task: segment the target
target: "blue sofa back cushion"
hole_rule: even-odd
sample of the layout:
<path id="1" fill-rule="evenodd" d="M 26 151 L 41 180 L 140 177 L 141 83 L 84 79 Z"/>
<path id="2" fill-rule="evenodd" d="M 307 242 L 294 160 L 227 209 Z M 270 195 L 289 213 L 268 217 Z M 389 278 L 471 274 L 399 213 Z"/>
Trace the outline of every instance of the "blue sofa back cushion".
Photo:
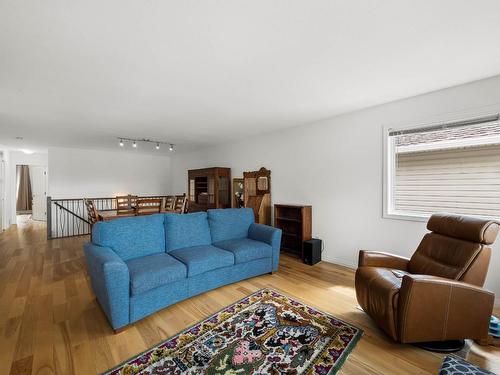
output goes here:
<path id="1" fill-rule="evenodd" d="M 195 212 L 197 213 L 181 214 L 165 214 L 166 251 L 169 252 L 177 249 L 196 246 L 211 245 L 212 241 L 206 212 Z"/>
<path id="2" fill-rule="evenodd" d="M 109 247 L 124 261 L 157 253 L 165 252 L 165 240 L 164 217 L 163 213 L 153 215 L 138 216 L 123 218 L 107 221 L 98 222 L 93 226 L 92 237 L 92 242 L 99 246 Z"/>
<path id="3" fill-rule="evenodd" d="M 243 208 L 239 209 L 216 209 L 208 210 L 208 221 L 210 226 L 210 230 L 213 243 L 233 239 L 247 238 L 248 234 L 248 230 L 251 224 L 254 223 L 254 214 L 252 209 L 248 208 Z"/>

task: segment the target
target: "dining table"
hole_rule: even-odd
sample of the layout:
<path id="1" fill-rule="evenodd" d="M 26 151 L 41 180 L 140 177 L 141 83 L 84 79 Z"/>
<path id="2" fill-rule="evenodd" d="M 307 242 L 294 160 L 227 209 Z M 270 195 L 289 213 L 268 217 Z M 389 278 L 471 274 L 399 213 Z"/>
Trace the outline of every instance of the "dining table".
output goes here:
<path id="1" fill-rule="evenodd" d="M 102 211 L 98 211 L 98 219 L 101 221 L 107 221 L 125 217 L 137 216 L 134 212 L 126 213 L 120 213 L 119 214 L 117 210 L 104 210 Z"/>
<path id="2" fill-rule="evenodd" d="M 118 211 L 116 210 L 101 210 L 103 211 L 98 211 L 98 220 L 101 221 L 108 221 L 121 218 L 128 217 L 147 215 L 162 213 L 179 213 L 175 211 L 173 210 L 161 210 L 159 213 L 158 211 L 144 212 L 139 215 L 137 213 L 133 212 L 118 213 Z"/>

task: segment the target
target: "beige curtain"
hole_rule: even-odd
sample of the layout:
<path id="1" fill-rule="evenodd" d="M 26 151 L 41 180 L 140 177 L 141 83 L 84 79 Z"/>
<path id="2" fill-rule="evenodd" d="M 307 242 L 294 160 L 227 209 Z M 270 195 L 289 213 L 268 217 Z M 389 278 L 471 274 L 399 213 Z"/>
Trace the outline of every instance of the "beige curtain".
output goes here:
<path id="1" fill-rule="evenodd" d="M 29 165 L 16 165 L 17 181 L 17 194 L 16 211 L 32 211 L 32 192 L 30 179 L 29 172 Z"/>

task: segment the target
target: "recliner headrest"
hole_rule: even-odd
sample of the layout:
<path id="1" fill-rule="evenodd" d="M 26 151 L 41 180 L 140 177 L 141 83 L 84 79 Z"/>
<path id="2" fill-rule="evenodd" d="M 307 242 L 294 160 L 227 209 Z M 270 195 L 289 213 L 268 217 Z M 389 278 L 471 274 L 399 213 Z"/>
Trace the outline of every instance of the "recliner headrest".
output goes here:
<path id="1" fill-rule="evenodd" d="M 436 213 L 431 216 L 427 224 L 427 229 L 438 234 L 484 244 L 489 245 L 494 242 L 500 229 L 500 225 L 497 221 L 478 218 L 477 217 L 465 216 L 443 213 Z"/>

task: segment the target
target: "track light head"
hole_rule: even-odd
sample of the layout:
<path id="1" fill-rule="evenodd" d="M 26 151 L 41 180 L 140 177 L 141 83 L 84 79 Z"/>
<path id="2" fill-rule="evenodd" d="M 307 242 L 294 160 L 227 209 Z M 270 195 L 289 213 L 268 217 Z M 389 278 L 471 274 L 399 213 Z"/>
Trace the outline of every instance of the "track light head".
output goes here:
<path id="1" fill-rule="evenodd" d="M 119 146 L 122 147 L 124 146 L 124 143 L 122 139 L 120 139 Z"/>
<path id="2" fill-rule="evenodd" d="M 157 151 L 158 150 L 160 149 L 160 145 L 158 142 L 155 147 Z"/>
<path id="3" fill-rule="evenodd" d="M 173 151 L 174 150 L 174 146 L 175 145 L 171 144 L 169 146 L 169 151 Z"/>
<path id="4" fill-rule="evenodd" d="M 136 141 L 133 141 L 132 146 L 132 147 L 136 148 L 137 146 L 137 145 Z"/>

